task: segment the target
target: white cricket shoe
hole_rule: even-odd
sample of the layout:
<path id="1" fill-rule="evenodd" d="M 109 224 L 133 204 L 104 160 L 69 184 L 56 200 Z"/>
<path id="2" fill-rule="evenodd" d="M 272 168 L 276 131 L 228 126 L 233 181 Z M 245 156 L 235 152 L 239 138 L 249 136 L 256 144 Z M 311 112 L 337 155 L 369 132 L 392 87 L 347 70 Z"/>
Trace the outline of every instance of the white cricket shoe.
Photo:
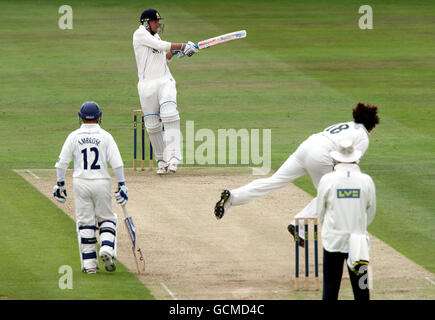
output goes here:
<path id="1" fill-rule="evenodd" d="M 161 160 L 158 160 L 158 165 L 157 174 L 159 175 L 163 175 L 167 174 L 168 170 L 168 165 L 165 161 Z"/>
<path id="2" fill-rule="evenodd" d="M 110 272 L 114 272 L 116 270 L 116 266 L 113 258 L 109 253 L 102 251 L 104 252 L 100 252 L 100 256 L 105 266 L 106 271 Z"/>
<path id="3" fill-rule="evenodd" d="M 168 169 L 168 171 L 172 173 L 176 173 L 176 172 L 178 168 L 178 160 L 176 158 L 172 158 L 169 162 Z"/>
<path id="4" fill-rule="evenodd" d="M 168 167 L 168 171 L 172 173 L 176 173 L 176 172 L 178 168 L 177 169 L 177 164 L 175 163 L 170 163 Z"/>
<path id="5" fill-rule="evenodd" d="M 83 270 L 86 274 L 96 274 L 96 269 L 94 268 L 91 268 Z"/>

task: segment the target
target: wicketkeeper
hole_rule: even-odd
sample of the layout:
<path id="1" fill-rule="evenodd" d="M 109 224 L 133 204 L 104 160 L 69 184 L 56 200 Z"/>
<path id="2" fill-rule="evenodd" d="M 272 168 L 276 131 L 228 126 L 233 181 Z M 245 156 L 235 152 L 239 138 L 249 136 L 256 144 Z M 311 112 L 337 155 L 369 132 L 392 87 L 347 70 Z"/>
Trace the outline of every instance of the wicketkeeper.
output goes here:
<path id="1" fill-rule="evenodd" d="M 108 171 L 108 163 L 112 167 L 118 182 L 118 189 L 115 195 L 117 203 L 124 205 L 128 199 L 128 190 L 125 184 L 123 162 L 118 147 L 111 134 L 100 127 L 102 113 L 97 103 L 93 102 L 85 102 L 78 113 L 81 126 L 67 137 L 55 166 L 57 170 L 57 183 L 53 189 L 54 198 L 63 204 L 66 200 L 67 194 L 65 183 L 66 169 L 74 158 L 73 182 L 77 231 L 82 271 L 90 274 L 95 273 L 99 266 L 97 255 L 97 243 L 96 232 L 99 231 L 100 246 L 99 255 L 104 263 L 106 271 L 115 272 L 117 217 L 113 210 L 111 191 L 111 177 Z"/>
<path id="2" fill-rule="evenodd" d="M 138 91 L 142 110 L 144 114 L 145 127 L 149 135 L 158 165 L 157 174 L 165 174 L 169 171 L 176 173 L 178 164 L 182 161 L 180 119 L 177 103 L 177 97 L 176 82 L 172 76 L 167 63 L 173 56 L 172 51 L 178 51 L 178 57 L 191 56 L 198 51 L 193 42 L 183 43 L 172 43 L 161 40 L 159 33 L 161 16 L 155 9 L 146 9 L 141 15 L 139 28 L 133 33 L 133 46 L 135 54 L 138 72 Z M 162 123 L 164 127 L 164 133 L 162 129 Z"/>

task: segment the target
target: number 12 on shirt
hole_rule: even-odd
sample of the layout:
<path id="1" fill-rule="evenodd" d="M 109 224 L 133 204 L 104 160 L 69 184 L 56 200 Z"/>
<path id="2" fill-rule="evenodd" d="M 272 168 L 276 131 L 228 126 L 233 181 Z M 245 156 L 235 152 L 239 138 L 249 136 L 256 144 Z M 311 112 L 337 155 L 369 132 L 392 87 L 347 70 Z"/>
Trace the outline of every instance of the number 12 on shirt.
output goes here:
<path id="1" fill-rule="evenodd" d="M 89 149 L 90 152 L 94 153 L 94 160 L 90 166 L 90 169 L 93 170 L 97 170 L 101 168 L 100 165 L 97 164 L 99 159 L 99 152 L 98 148 L 94 147 L 93 147 Z M 80 152 L 83 154 L 83 169 L 86 170 L 88 169 L 88 151 L 87 147 Z"/>

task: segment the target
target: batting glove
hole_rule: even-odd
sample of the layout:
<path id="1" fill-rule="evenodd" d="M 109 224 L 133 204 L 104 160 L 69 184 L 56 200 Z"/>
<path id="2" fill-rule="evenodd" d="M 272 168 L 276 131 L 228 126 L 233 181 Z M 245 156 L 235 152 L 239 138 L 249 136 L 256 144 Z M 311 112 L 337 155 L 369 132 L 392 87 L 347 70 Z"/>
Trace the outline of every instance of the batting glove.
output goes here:
<path id="1" fill-rule="evenodd" d="M 198 52 L 198 50 L 193 42 L 189 41 L 187 44 L 183 44 L 181 50 L 182 53 L 187 56 L 190 57 L 194 54 Z"/>
<path id="2" fill-rule="evenodd" d="M 122 206 L 123 206 L 127 203 L 128 199 L 128 189 L 125 184 L 125 182 L 119 182 L 118 185 L 118 189 L 116 193 L 115 191 L 114 197 L 115 195 L 116 202 Z"/>
<path id="3" fill-rule="evenodd" d="M 185 57 L 185 55 L 181 50 L 178 50 L 171 52 L 179 58 L 181 58 Z"/>
<path id="4" fill-rule="evenodd" d="M 65 203 L 66 201 L 67 194 L 64 181 L 58 181 L 56 185 L 53 188 L 53 192 L 54 198 L 58 201 L 62 203 Z M 65 195 L 62 195 L 63 194 Z"/>

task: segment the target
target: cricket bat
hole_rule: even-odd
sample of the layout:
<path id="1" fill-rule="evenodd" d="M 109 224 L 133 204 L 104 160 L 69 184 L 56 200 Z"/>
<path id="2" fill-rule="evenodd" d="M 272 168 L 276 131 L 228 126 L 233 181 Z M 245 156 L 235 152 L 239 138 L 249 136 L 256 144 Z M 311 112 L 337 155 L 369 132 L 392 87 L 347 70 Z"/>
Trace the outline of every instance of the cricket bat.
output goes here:
<path id="1" fill-rule="evenodd" d="M 125 217 L 124 221 L 128 231 L 130 238 L 132 242 L 132 249 L 136 264 L 138 273 L 140 274 L 145 271 L 145 262 L 144 257 L 140 248 L 136 246 L 136 231 L 131 216 L 129 216 L 126 205 L 125 204 L 122 208 Z"/>
<path id="2" fill-rule="evenodd" d="M 241 31 L 237 31 L 217 36 L 209 39 L 203 40 L 199 42 L 195 46 L 196 48 L 201 50 L 204 49 L 217 45 L 225 43 L 230 41 L 237 40 L 244 38 L 248 35 L 247 34 L 246 30 L 239 30 Z"/>
<path id="3" fill-rule="evenodd" d="M 228 42 L 241 39 L 246 38 L 247 34 L 246 30 L 239 30 L 241 31 L 237 31 L 221 35 L 208 39 L 200 41 L 196 44 L 195 45 L 196 48 L 200 50 L 208 48 L 214 46 L 222 44 Z M 176 50 L 178 51 L 173 51 L 173 54 L 177 55 L 180 51 Z"/>

